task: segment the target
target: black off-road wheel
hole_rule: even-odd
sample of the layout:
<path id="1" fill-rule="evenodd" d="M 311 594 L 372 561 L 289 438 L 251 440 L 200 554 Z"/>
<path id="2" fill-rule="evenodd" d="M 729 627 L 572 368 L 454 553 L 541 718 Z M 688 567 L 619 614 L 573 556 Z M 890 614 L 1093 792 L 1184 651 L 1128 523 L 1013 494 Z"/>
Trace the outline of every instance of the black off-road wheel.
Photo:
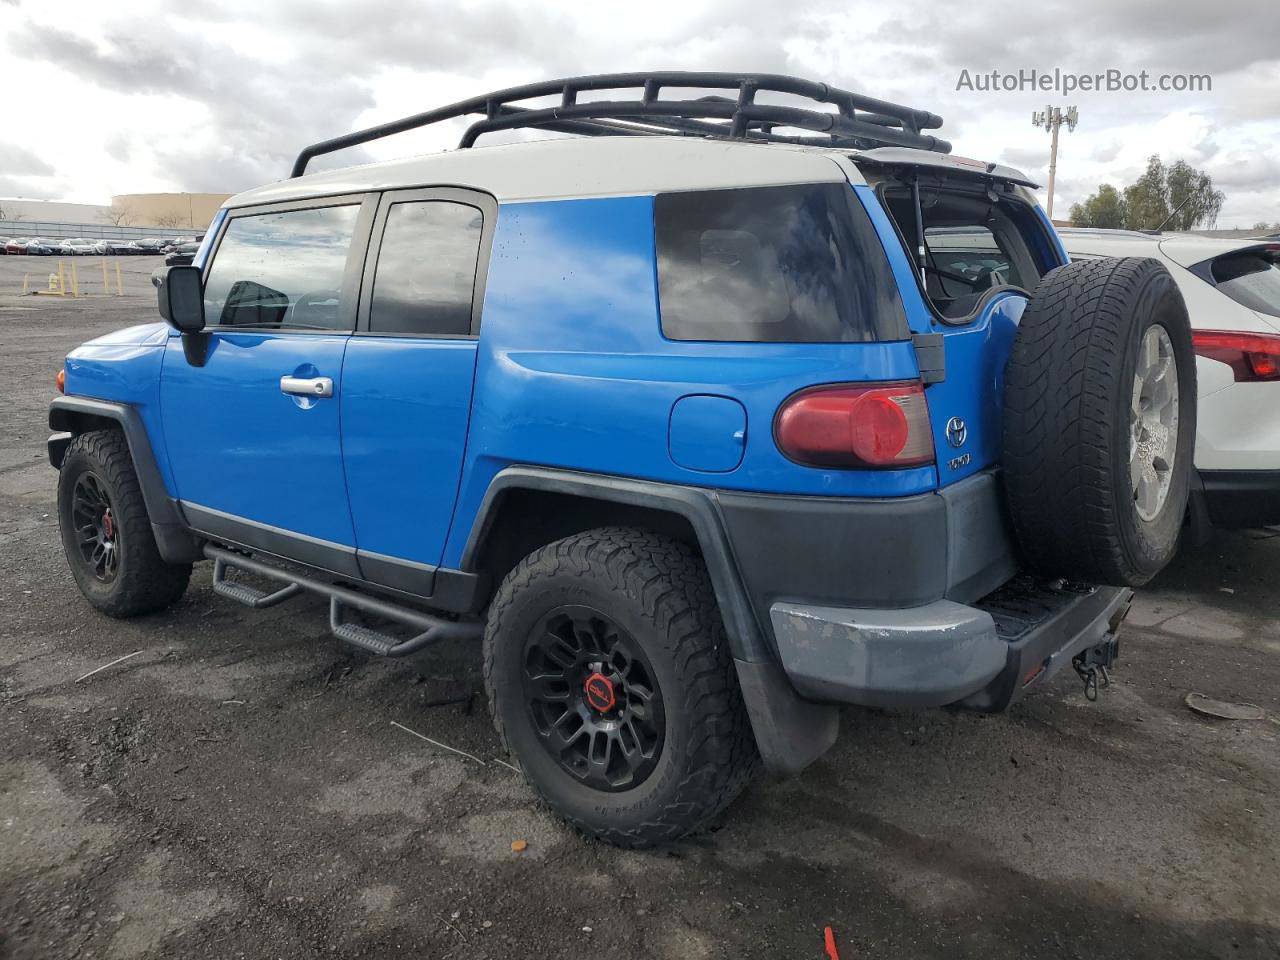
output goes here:
<path id="1" fill-rule="evenodd" d="M 757 755 L 709 577 L 701 560 L 689 547 L 652 533 L 628 528 L 600 528 L 553 542 L 527 557 L 505 578 L 490 607 L 484 642 L 484 673 L 493 722 L 533 788 L 556 812 L 583 833 L 624 847 L 641 847 L 675 840 L 706 825 L 740 793 L 756 767 Z"/>
<path id="2" fill-rule="evenodd" d="M 1075 262 L 1050 272 L 1035 291 L 1023 315 L 1006 370 L 1003 429 L 1005 483 L 1016 537 L 1027 565 L 1042 575 L 1119 586 L 1141 586 L 1158 573 L 1175 554 L 1188 503 L 1196 428 L 1195 359 L 1187 310 L 1173 278 L 1159 261 L 1145 258 L 1105 258 Z"/>
<path id="3" fill-rule="evenodd" d="M 166 609 L 181 597 L 191 576 L 191 564 L 168 564 L 159 555 L 126 440 L 119 430 L 90 431 L 74 438 L 65 453 L 58 480 L 58 512 L 62 542 L 70 570 L 84 597 L 99 611 L 115 618 L 127 618 Z"/>

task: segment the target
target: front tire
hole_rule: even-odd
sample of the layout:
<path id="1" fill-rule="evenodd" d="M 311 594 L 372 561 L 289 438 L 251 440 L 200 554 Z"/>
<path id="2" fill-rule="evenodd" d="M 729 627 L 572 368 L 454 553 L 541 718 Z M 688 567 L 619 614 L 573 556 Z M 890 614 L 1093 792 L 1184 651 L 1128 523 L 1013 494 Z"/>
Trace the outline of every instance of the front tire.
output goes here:
<path id="1" fill-rule="evenodd" d="M 494 724 L 533 788 L 560 815 L 583 833 L 625 847 L 641 847 L 674 840 L 707 824 L 740 793 L 754 769 L 757 756 L 711 584 L 702 560 L 687 546 L 649 532 L 627 528 L 601 528 L 565 538 L 531 553 L 506 577 L 491 604 L 484 642 L 484 677 Z"/>
<path id="2" fill-rule="evenodd" d="M 74 438 L 65 453 L 58 481 L 58 512 L 62 542 L 71 572 L 85 598 L 100 612 L 121 619 L 163 610 L 177 601 L 185 591 L 193 567 L 189 564 L 168 564 L 159 555 L 126 440 L 121 432 L 112 429 L 84 433 Z"/>

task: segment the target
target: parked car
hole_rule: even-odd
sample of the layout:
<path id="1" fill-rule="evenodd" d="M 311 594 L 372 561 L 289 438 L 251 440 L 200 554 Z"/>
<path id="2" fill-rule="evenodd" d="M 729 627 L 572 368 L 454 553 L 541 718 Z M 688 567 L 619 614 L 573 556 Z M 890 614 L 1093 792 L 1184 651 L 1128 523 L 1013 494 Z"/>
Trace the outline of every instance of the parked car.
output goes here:
<path id="1" fill-rule="evenodd" d="M 161 253 L 163 244 L 161 240 L 153 238 L 144 238 L 136 242 L 141 253 L 151 255 L 157 255 Z"/>
<path id="2" fill-rule="evenodd" d="M 51 256 L 58 252 L 57 248 L 54 241 L 42 238 L 32 238 L 26 242 L 25 249 L 25 254 L 30 255 Z"/>
<path id="3" fill-rule="evenodd" d="M 1199 419 L 1194 461 L 1198 471 L 1191 498 L 1192 519 L 1202 537 L 1210 524 L 1225 527 L 1248 527 L 1280 524 L 1280 242 L 1208 238 L 1190 234 L 1153 234 L 1131 231 L 1069 228 L 1059 231 L 1072 259 L 1124 256 L 1155 257 L 1171 272 L 1188 306 L 1195 344 L 1199 398 Z"/>
<path id="4" fill-rule="evenodd" d="M 81 238 L 63 240 L 60 245 L 60 251 L 63 255 L 80 256 L 92 255 L 94 252 L 94 243 L 89 240 Z"/>
<path id="5" fill-rule="evenodd" d="M 195 255 L 199 249 L 199 243 L 189 242 L 184 242 L 171 248 L 165 256 L 165 266 L 187 265 L 192 263 Z"/>
<path id="6" fill-rule="evenodd" d="M 0 237 L 0 255 L 7 255 L 7 246 L 12 238 L 4 237 Z"/>
<path id="7" fill-rule="evenodd" d="M 816 83 L 771 75 L 655 73 L 565 79 L 484 95 L 397 125 L 401 129 L 478 114 L 457 151 L 304 176 L 311 157 L 386 135 L 376 128 L 306 147 L 289 178 L 230 198 L 211 225 L 215 242 L 190 266 L 171 266 L 157 295 L 163 318 L 88 342 L 70 353 L 50 417 L 63 547 L 74 578 L 92 607 L 119 618 L 165 609 L 184 593 L 195 561 L 211 559 L 214 592 L 260 609 L 309 591 L 328 598 L 333 635 L 374 655 L 405 656 L 440 640 L 480 639 L 488 701 L 498 733 L 539 795 L 581 832 L 629 847 L 670 841 L 718 816 L 758 766 L 795 773 L 835 742 L 840 704 L 1000 710 L 1070 666 L 1094 695 L 1137 584 L 1147 582 L 1174 555 L 1189 494 L 1196 411 L 1195 364 L 1185 306 L 1165 267 L 1147 258 L 1070 263 L 1021 172 L 950 155 L 937 116 Z M 966 226 L 990 232 L 1004 265 L 958 270 L 933 263 L 948 229 Z M 470 150 L 477 135 L 524 126 L 579 135 Z M 577 93 L 598 88 L 630 101 L 577 103 Z M 786 92 L 806 106 L 773 107 L 752 97 Z M 726 95 L 670 99 L 659 91 L 693 87 Z M 617 137 L 619 122 L 675 135 Z M 547 95 L 563 99 L 555 110 L 517 105 Z M 815 135 L 799 149 L 781 128 Z"/>
<path id="8" fill-rule="evenodd" d="M 5 253 L 8 255 L 22 255 L 26 253 L 26 246 L 30 238 L 19 237 L 10 239 L 5 243 Z"/>

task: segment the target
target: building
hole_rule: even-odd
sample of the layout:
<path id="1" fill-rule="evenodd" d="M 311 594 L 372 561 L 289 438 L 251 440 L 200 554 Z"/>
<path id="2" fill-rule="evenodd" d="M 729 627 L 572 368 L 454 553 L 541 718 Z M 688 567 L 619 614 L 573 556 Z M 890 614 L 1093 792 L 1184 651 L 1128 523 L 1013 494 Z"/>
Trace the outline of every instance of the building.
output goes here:
<path id="1" fill-rule="evenodd" d="M 104 205 L 12 198 L 0 198 L 0 220 L 11 221 L 29 221 L 87 223 L 110 223 L 108 217 L 109 207 Z"/>
<path id="2" fill-rule="evenodd" d="M 0 198 L 0 236 L 40 236 L 55 239 L 69 237 L 132 239 L 148 236 L 198 235 L 203 232 L 229 194 L 145 193 L 113 196 L 110 205 L 89 204 L 15 198 Z"/>
<path id="3" fill-rule="evenodd" d="M 230 195 L 203 193 L 140 193 L 113 195 L 109 211 L 110 221 L 126 226 L 153 227 L 202 231 L 208 226 L 216 212 Z"/>

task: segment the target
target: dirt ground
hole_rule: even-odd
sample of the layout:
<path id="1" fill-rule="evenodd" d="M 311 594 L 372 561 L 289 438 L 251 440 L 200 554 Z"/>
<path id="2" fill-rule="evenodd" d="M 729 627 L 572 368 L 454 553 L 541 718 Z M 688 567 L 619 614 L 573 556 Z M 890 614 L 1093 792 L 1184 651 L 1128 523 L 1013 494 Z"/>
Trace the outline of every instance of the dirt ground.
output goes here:
<path id="1" fill-rule="evenodd" d="M 838 746 L 798 779 L 756 783 L 713 831 L 668 850 L 630 853 L 580 839 L 537 805 L 519 775 L 505 767 L 485 711 L 477 649 L 457 644 L 399 663 L 368 657 L 329 637 L 322 603 L 302 600 L 257 613 L 212 596 L 204 568 L 175 610 L 123 624 L 95 615 L 80 598 L 64 565 L 54 512 L 54 474 L 45 460 L 46 407 L 62 354 L 83 339 L 156 314 L 150 296 L 72 301 L 11 297 L 25 258 L 0 258 L 0 919 L 0 958 L 520 957 L 821 958 L 824 925 L 834 928 L 841 958 L 1276 958 L 1280 953 L 1280 537 L 1264 532 L 1219 535 L 1208 547 L 1186 552 L 1134 605 L 1114 685 L 1090 705 L 1074 676 L 1062 677 L 1003 716 L 847 710 Z M 1249 723 L 1208 720 L 1183 705 L 1189 691 L 1262 706 L 1267 718 Z M 128 262 L 131 290 L 145 295 L 152 259 Z M 441 750 L 392 725 L 393 721 L 479 758 L 484 764 Z M 78 684 L 75 678 L 136 650 L 139 654 Z"/>

